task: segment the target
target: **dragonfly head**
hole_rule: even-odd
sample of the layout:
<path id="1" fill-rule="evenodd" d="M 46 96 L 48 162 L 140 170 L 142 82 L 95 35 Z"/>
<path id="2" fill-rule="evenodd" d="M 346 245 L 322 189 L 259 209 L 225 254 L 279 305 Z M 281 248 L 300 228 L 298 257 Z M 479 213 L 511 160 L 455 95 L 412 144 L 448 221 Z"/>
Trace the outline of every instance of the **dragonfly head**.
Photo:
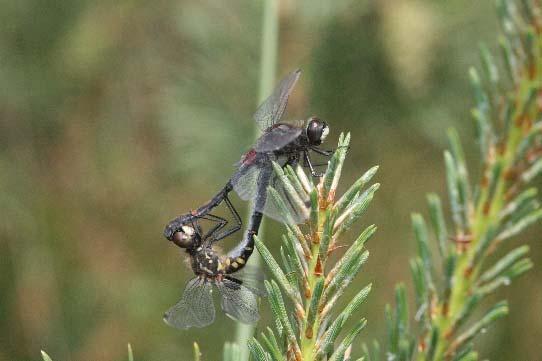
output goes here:
<path id="1" fill-rule="evenodd" d="M 310 145 L 314 145 L 317 146 L 321 144 L 325 139 L 329 133 L 329 127 L 325 121 L 313 116 L 313 117 L 309 118 L 307 122 L 306 132 L 308 140 Z"/>
<path id="2" fill-rule="evenodd" d="M 196 236 L 196 232 L 194 228 L 190 226 L 181 226 L 181 229 L 173 234 L 171 238 L 171 241 L 181 248 L 188 248 L 193 245 Z"/>

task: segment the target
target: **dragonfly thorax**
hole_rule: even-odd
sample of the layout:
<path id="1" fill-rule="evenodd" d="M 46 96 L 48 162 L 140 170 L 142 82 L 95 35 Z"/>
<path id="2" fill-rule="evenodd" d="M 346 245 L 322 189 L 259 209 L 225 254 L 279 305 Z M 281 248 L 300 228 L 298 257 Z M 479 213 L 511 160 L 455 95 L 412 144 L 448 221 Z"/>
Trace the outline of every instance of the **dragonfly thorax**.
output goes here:
<path id="1" fill-rule="evenodd" d="M 222 273 L 223 266 L 221 261 L 219 257 L 214 250 L 210 247 L 198 247 L 195 251 L 191 256 L 192 264 L 192 268 L 195 274 L 202 275 L 212 276 L 216 276 Z"/>
<path id="2" fill-rule="evenodd" d="M 308 119 L 306 129 L 306 133 L 309 145 L 313 146 L 317 146 L 321 144 L 325 139 L 329 133 L 329 128 L 326 122 L 316 117 L 312 117 Z"/>

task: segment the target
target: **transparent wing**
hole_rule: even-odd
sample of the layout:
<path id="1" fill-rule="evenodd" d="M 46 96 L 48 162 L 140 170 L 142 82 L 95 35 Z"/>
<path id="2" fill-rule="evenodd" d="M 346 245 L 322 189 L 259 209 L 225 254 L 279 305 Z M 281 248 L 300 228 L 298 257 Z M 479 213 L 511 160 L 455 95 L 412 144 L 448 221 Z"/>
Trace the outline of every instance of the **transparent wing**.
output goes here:
<path id="1" fill-rule="evenodd" d="M 257 295 L 250 289 L 244 286 L 241 281 L 232 278 L 228 279 L 225 278 L 220 282 L 215 283 L 221 295 L 221 307 L 226 314 L 232 318 L 241 322 L 250 324 L 258 321 L 259 317 L 257 298 Z"/>
<path id="2" fill-rule="evenodd" d="M 253 292 L 255 294 L 261 297 L 267 297 L 267 292 L 265 288 L 264 282 L 266 278 L 265 273 L 260 266 L 256 266 L 249 262 L 240 270 L 235 273 L 235 277 L 224 275 L 228 279 L 233 279 L 241 280 L 243 285 Z"/>
<path id="3" fill-rule="evenodd" d="M 232 184 L 234 189 L 241 199 L 248 201 L 254 201 L 254 209 L 259 212 L 282 223 L 304 223 L 309 216 L 308 205 L 308 199 L 301 195 L 297 198 L 288 193 L 282 182 L 274 172 L 271 163 L 272 159 L 276 161 L 283 166 L 287 163 L 287 158 L 277 158 L 271 155 L 262 153 L 257 153 L 260 158 L 250 165 L 241 165 L 232 179 Z M 268 186 L 272 186 L 279 194 L 289 212 L 290 217 L 287 217 L 271 198 L 268 192 Z"/>
<path id="4" fill-rule="evenodd" d="M 282 148 L 296 139 L 302 132 L 302 128 L 290 125 L 291 124 L 278 124 L 262 134 L 257 140 L 254 146 L 254 150 L 258 152 L 269 152 L 278 150 Z"/>
<path id="5" fill-rule="evenodd" d="M 272 167 L 270 162 L 274 161 L 282 165 L 286 164 L 288 158 L 284 156 L 277 157 L 276 155 L 272 154 L 255 152 L 254 150 L 251 150 L 243 158 L 237 165 L 238 169 L 231 179 L 231 184 L 236 192 L 242 200 L 249 201 L 255 200 L 258 192 L 258 187 L 266 185 L 261 183 L 267 180 L 261 179 L 262 175 L 261 173 L 262 169 L 266 169 Z M 263 173 L 264 177 L 267 173 Z"/>
<path id="6" fill-rule="evenodd" d="M 188 282 L 180 301 L 169 309 L 164 315 L 164 321 L 169 325 L 175 328 L 182 329 L 187 329 L 193 327 L 204 327 L 212 323 L 215 318 L 215 309 L 212 297 L 212 287 L 210 282 L 204 279 L 197 277 Z"/>
<path id="7" fill-rule="evenodd" d="M 301 74 L 301 70 L 297 69 L 282 79 L 273 92 L 258 108 L 253 116 L 255 120 L 259 125 L 260 129 L 264 130 L 276 123 L 280 120 L 284 112 L 288 102 L 288 99 L 295 85 Z"/>
<path id="8" fill-rule="evenodd" d="M 233 176 L 231 180 L 232 185 L 235 191 L 239 196 L 243 200 L 248 201 L 254 199 L 257 191 L 257 183 L 261 165 L 256 163 L 250 164 L 240 164 L 238 170 Z"/>
<path id="9" fill-rule="evenodd" d="M 310 205 L 308 197 L 296 193 L 292 194 L 288 192 L 283 183 L 273 170 L 271 165 L 261 170 L 261 176 L 264 180 L 261 184 L 264 188 L 257 193 L 255 204 L 255 209 L 269 217 L 279 222 L 289 224 L 297 224 L 304 223 L 309 216 L 309 209 Z M 276 190 L 281 200 L 289 214 L 284 213 L 281 207 L 278 206 L 272 197 L 269 192 L 269 186 Z M 263 173 L 268 173 L 266 178 Z"/>

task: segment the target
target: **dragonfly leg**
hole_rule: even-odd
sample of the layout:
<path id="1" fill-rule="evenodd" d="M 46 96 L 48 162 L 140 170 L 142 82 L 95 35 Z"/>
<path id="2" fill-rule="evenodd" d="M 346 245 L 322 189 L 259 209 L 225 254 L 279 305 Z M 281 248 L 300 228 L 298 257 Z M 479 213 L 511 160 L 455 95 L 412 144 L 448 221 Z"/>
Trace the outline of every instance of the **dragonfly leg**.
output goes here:
<path id="1" fill-rule="evenodd" d="M 219 230 L 223 228 L 228 222 L 225 218 L 220 217 L 209 213 L 210 214 L 203 215 L 197 218 L 217 223 L 205 234 L 204 238 L 206 238 L 211 235 L 215 233 Z"/>
<path id="2" fill-rule="evenodd" d="M 326 156 L 331 156 L 334 152 L 334 150 L 333 149 L 329 150 L 324 150 L 317 147 L 311 147 L 310 149 L 314 151 L 315 153 Z"/>
<path id="3" fill-rule="evenodd" d="M 308 152 L 304 152 L 304 159 L 306 163 L 309 167 L 311 172 L 311 175 L 314 177 L 322 177 L 323 175 L 323 173 L 318 173 L 316 172 L 312 163 L 309 155 Z"/>
<path id="4" fill-rule="evenodd" d="M 309 165 L 307 161 L 307 157 L 305 152 L 304 154 L 303 159 L 303 167 L 309 167 Z"/>
<path id="5" fill-rule="evenodd" d="M 335 150 L 334 149 L 328 150 L 324 150 L 317 147 L 310 147 L 311 150 L 318 154 L 328 157 L 332 156 Z M 304 166 L 306 167 L 310 165 L 308 163 L 312 164 L 312 167 L 326 166 L 328 164 L 327 162 L 323 163 L 313 163 L 310 161 L 310 157 L 307 155 L 305 158 Z M 311 169 L 311 172 L 313 176 L 315 176 L 314 171 L 315 170 Z"/>
<path id="6" fill-rule="evenodd" d="M 219 241 L 220 240 L 236 232 L 241 229 L 242 223 L 241 217 L 240 216 L 235 208 L 227 196 L 224 197 L 224 198 L 226 205 L 230 211 L 236 223 L 234 226 L 224 231 L 223 231 L 214 237 L 213 238 L 213 242 Z"/>

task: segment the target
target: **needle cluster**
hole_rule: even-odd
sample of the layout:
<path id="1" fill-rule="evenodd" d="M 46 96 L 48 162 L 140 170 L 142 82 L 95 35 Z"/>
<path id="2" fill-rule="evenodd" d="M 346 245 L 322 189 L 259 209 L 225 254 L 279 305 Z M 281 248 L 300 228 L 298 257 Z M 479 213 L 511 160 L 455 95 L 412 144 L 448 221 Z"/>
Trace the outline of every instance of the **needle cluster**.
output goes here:
<path id="1" fill-rule="evenodd" d="M 371 289 L 370 284 L 363 288 L 340 311 L 338 301 L 367 260 L 369 253 L 364 247 L 366 241 L 374 234 L 376 227 L 372 225 L 366 228 L 340 257 L 333 253 L 341 247 L 343 235 L 366 210 L 379 186 L 375 184 L 364 189 L 376 172 L 378 167 L 373 167 L 358 179 L 340 198 L 336 200 L 336 191 L 351 135 L 341 134 L 337 150 L 329 162 L 325 175 L 315 187 L 301 168 L 296 171 L 289 167 L 284 170 L 275 164 L 275 171 L 280 177 L 288 192 L 288 202 L 310 202 L 311 206 L 308 224 L 300 226 L 288 221 L 280 250 L 280 262 L 272 255 L 262 240 L 256 239 L 256 245 L 266 265 L 273 277 L 266 284 L 268 299 L 273 316 L 274 328 L 269 327 L 261 335 L 260 341 L 253 339 L 249 345 L 254 360 L 295 361 L 324 360 L 350 360 L 351 346 L 355 338 L 366 325 L 367 321 L 356 315 L 359 307 L 366 299 Z M 275 203 L 287 218 L 289 211 L 280 195 L 271 188 L 269 193 Z M 353 328 L 345 328 L 346 322 L 351 319 L 355 320 Z"/>
<path id="2" fill-rule="evenodd" d="M 441 200 L 436 194 L 428 194 L 429 222 L 433 231 L 432 237 L 424 217 L 417 213 L 412 215 L 412 222 L 419 255 L 410 261 L 416 300 L 416 332 L 412 332 L 409 325 L 408 304 L 404 286 L 399 285 L 396 290 L 396 308 L 387 307 L 386 316 L 388 334 L 386 358 L 396 360 L 477 360 L 478 356 L 472 342 L 479 333 L 483 333 L 490 324 L 508 313 L 508 303 L 503 300 L 484 310 L 480 306 L 483 300 L 531 268 L 533 264 L 527 256 L 529 249 L 525 244 L 502 253 L 502 249 L 528 226 L 542 219 L 542 213 L 536 187 L 530 185 L 532 180 L 542 172 L 542 88 L 542 10 L 540 2 L 527 0 L 515 1 L 499 0 L 497 7 L 503 34 L 499 39 L 503 67 L 498 66 L 487 47 L 481 46 L 481 71 L 470 69 L 470 77 L 474 92 L 474 106 L 472 113 L 477 128 L 477 141 L 480 151 L 481 177 L 472 185 L 458 133 L 454 129 L 449 132 L 450 150 L 444 153 L 451 223 L 447 221 Z M 381 359 L 380 346 L 376 345 L 371 349 L 365 347 L 367 360 Z M 430 238 L 435 239 L 435 247 L 430 246 Z"/>

